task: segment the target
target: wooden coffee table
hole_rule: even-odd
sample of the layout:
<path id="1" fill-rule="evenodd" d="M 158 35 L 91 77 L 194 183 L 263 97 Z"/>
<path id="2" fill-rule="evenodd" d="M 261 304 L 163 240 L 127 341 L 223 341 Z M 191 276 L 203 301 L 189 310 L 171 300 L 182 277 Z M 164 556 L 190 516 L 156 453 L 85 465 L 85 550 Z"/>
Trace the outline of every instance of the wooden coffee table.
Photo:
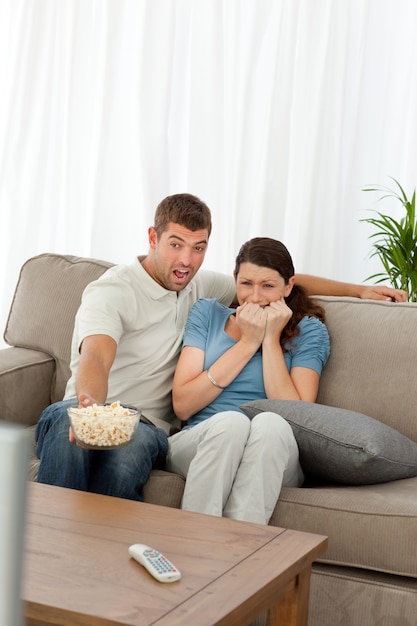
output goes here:
<path id="1" fill-rule="evenodd" d="M 186 512 L 180 510 L 34 483 L 29 483 L 28 494 L 23 590 L 24 610 L 26 626 L 121 626 L 243 626 L 269 608 L 269 625 L 307 625 L 308 605 L 311 564 L 327 547 L 327 538 L 316 535 Z M 167 584 L 159 583 L 141 566 L 128 556 L 128 547 L 133 543 L 145 543 L 160 550 L 181 570 L 181 581 Z"/>

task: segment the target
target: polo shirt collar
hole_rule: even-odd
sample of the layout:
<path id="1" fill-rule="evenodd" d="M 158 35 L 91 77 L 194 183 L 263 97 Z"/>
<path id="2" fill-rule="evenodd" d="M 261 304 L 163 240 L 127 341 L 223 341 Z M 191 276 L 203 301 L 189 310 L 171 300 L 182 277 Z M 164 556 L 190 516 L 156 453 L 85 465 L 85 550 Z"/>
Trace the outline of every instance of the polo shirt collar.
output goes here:
<path id="1" fill-rule="evenodd" d="M 160 285 L 146 272 L 138 258 L 136 258 L 132 264 L 140 282 L 141 288 L 145 290 L 148 296 L 155 300 L 161 299 L 165 297 L 169 297 L 173 298 L 178 296 L 178 300 L 181 300 L 188 296 L 192 289 L 193 278 L 183 290 L 177 292 L 166 289 Z"/>

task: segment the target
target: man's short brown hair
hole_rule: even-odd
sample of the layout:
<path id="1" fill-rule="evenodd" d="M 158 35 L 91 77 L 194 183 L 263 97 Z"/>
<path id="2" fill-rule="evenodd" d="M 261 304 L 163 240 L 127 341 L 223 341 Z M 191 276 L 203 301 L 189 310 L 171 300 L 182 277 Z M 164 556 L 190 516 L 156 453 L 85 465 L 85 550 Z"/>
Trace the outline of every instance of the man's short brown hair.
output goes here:
<path id="1" fill-rule="evenodd" d="M 212 227 L 210 210 L 206 204 L 196 196 L 186 193 L 181 193 L 168 196 L 161 201 L 157 207 L 154 219 L 154 227 L 158 237 L 167 230 L 169 222 L 181 225 L 192 231 L 207 229 L 209 237 L 211 232 Z"/>

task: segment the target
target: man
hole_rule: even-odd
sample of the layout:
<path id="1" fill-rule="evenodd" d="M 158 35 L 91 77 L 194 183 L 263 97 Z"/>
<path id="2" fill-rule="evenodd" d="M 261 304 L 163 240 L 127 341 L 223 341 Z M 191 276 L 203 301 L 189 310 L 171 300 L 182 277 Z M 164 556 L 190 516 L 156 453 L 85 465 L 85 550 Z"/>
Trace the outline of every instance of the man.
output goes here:
<path id="1" fill-rule="evenodd" d="M 167 435 L 175 431 L 176 421 L 171 402 L 171 388 L 174 370 L 180 351 L 184 326 L 193 303 L 201 297 L 216 298 L 228 307 L 236 296 L 233 277 L 214 272 L 198 271 L 204 259 L 211 231 L 211 210 L 200 200 L 191 194 L 177 194 L 166 198 L 157 207 L 154 224 L 148 229 L 149 253 L 144 259 L 136 258 L 131 265 L 113 267 L 86 288 L 76 317 L 72 344 L 71 377 L 68 382 L 64 400 L 50 406 L 42 413 L 36 429 L 37 453 L 40 459 L 38 482 L 138 500 L 143 500 L 143 488 L 153 468 L 164 466 L 168 445 Z M 86 406 L 116 401 L 142 409 L 142 419 L 132 442 L 120 450 L 90 451 L 68 441 L 68 405 Z M 403 301 L 405 292 L 385 287 L 364 287 L 303 275 L 295 278 L 311 293 Z"/>

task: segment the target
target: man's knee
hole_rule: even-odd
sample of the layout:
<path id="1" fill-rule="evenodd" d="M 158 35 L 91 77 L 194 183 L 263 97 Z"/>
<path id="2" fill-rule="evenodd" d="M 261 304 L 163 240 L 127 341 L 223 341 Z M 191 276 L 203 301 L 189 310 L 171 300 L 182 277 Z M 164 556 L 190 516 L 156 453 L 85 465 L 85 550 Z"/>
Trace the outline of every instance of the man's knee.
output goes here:
<path id="1" fill-rule="evenodd" d="M 162 429 L 140 422 L 134 438 L 134 445 L 130 445 L 131 451 L 137 456 L 141 458 L 145 456 L 150 456 L 151 462 L 160 464 L 164 462 L 168 451 L 168 436 Z"/>
<path id="2" fill-rule="evenodd" d="M 35 432 L 36 448 L 38 457 L 40 457 L 41 450 L 45 439 L 50 431 L 52 431 L 54 439 L 59 437 L 60 433 L 67 438 L 68 436 L 69 420 L 67 412 L 68 407 L 77 400 L 74 399 L 57 402 L 45 408 L 38 421 Z"/>

